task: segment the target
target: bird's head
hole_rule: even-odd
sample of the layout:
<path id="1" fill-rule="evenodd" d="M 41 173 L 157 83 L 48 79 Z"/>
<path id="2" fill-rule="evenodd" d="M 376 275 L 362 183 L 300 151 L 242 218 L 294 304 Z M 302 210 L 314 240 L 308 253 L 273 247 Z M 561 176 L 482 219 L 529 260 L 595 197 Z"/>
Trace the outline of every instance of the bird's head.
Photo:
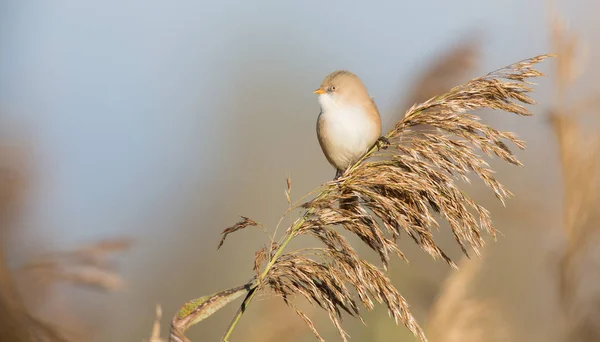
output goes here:
<path id="1" fill-rule="evenodd" d="M 327 75 L 321 84 L 321 86 L 312 93 L 319 95 L 319 100 L 322 110 L 326 110 L 333 107 L 340 107 L 351 106 L 359 104 L 363 101 L 370 99 L 366 88 L 360 79 L 354 74 L 348 71 L 340 70 Z"/>

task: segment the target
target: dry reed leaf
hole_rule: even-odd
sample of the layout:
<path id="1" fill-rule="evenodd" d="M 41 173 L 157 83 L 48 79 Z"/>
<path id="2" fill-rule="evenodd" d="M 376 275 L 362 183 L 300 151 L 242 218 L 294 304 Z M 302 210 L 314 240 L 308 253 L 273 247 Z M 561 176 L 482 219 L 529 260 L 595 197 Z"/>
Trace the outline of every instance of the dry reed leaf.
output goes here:
<path id="1" fill-rule="evenodd" d="M 223 307 L 239 297 L 252 291 L 255 287 L 253 283 L 247 284 L 219 292 L 209 296 L 200 297 L 187 302 L 179 309 L 172 321 L 171 326 L 170 341 L 175 342 L 188 342 L 189 340 L 184 336 L 187 329 L 210 316 Z"/>

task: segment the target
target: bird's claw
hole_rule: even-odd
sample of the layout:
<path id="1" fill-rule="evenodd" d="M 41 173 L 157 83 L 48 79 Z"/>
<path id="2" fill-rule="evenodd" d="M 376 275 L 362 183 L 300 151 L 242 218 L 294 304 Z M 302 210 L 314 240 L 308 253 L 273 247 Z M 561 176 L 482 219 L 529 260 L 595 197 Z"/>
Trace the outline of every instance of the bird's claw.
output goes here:
<path id="1" fill-rule="evenodd" d="M 343 175 L 344 171 L 338 169 L 337 171 L 336 169 L 336 174 L 333 180 L 335 181 L 337 180 Z"/>
<path id="2" fill-rule="evenodd" d="M 376 144 L 378 151 L 382 149 L 387 149 L 391 144 L 388 138 L 384 136 L 380 136 L 382 137 L 379 137 L 376 143 Z"/>

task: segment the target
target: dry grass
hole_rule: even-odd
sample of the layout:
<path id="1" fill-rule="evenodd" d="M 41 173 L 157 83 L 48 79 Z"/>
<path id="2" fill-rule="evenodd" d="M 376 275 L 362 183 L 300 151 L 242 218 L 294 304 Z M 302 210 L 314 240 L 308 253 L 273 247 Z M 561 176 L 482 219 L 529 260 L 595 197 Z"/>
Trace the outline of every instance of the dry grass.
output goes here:
<path id="1" fill-rule="evenodd" d="M 144 342 L 166 342 L 167 340 L 161 337 L 161 333 L 160 322 L 162 318 L 162 307 L 159 305 L 157 305 L 155 315 L 156 315 L 155 320 L 152 327 L 151 334 L 150 338 L 148 340 L 144 340 Z"/>
<path id="2" fill-rule="evenodd" d="M 556 76 L 556 103 L 550 113 L 551 123 L 557 138 L 563 178 L 564 206 L 564 226 L 567 243 L 559 265 L 559 297 L 565 320 L 566 332 L 565 340 L 586 342 L 600 340 L 600 326 L 597 322 L 600 317 L 600 293 L 585 294 L 583 288 L 585 281 L 597 282 L 597 277 L 586 279 L 585 275 L 590 268 L 595 268 L 590 262 L 592 248 L 598 239 L 600 216 L 598 212 L 600 201 L 598 194 L 600 187 L 599 179 L 600 163 L 600 138 L 585 131 L 582 121 L 586 113 L 597 113 L 600 109 L 597 103 L 593 103 L 598 99 L 597 95 L 581 98 L 575 101 L 568 100 L 570 89 L 584 68 L 577 61 L 577 53 L 582 49 L 576 36 L 568 31 L 565 24 L 555 13 L 551 25 L 553 47 L 561 57 L 557 61 L 555 72 Z"/>
<path id="3" fill-rule="evenodd" d="M 598 190 L 598 181 L 600 142 L 597 138 L 588 137 L 573 119 L 565 115 L 553 114 L 552 119 L 552 124 L 555 129 L 560 146 L 565 195 L 564 210 L 567 245 L 559 265 L 559 299 L 565 315 L 568 341 L 597 341 L 600 336 L 600 327 L 597 323 L 600 316 L 600 304 L 597 300 L 598 293 L 595 294 L 596 300 L 584 299 L 585 295 L 581 293 L 584 280 L 584 274 L 590 267 L 595 268 L 589 262 L 591 250 L 598 238 L 598 234 L 600 218 L 598 211 L 600 204 L 597 194 Z"/>
<path id="4" fill-rule="evenodd" d="M 0 245 L 0 335 L 3 339 L 13 341 L 62 341 L 63 337 L 61 332 L 56 328 L 34 317 L 26 307 L 21 295 L 16 286 L 14 278 L 14 272 L 9 268 L 4 249 Z M 15 159 L 20 155 L 9 149 L 3 148 L 0 157 L 0 233 L 4 242 L 9 235 L 10 228 L 17 215 L 27 184 L 22 172 L 14 167 Z"/>
<path id="5" fill-rule="evenodd" d="M 104 291 L 114 291 L 122 289 L 123 285 L 123 281 L 115 269 L 110 259 L 115 254 L 130 249 L 131 241 L 127 239 L 113 239 L 97 242 L 71 251 L 61 252 L 52 252 L 39 256 L 22 266 L 16 271 L 28 273 L 30 277 L 41 283 L 49 284 L 62 282 L 84 287 L 88 287 Z"/>
<path id="6" fill-rule="evenodd" d="M 66 339 L 60 329 L 42 321 L 32 315 L 24 304 L 20 294 L 15 286 L 12 273 L 6 263 L 4 256 L 0 254 L 0 336 L 8 341 L 22 342 L 37 341 L 63 341 Z"/>
<path id="7" fill-rule="evenodd" d="M 483 232 L 496 234 L 487 210 L 476 203 L 457 187 L 457 180 L 468 181 L 471 174 L 479 177 L 503 203 L 511 193 L 493 177 L 493 171 L 477 150 L 488 156 L 495 156 L 514 165 L 521 165 L 505 143 L 509 142 L 522 149 L 525 145 L 512 133 L 499 131 L 480 122 L 478 117 L 468 112 L 489 108 L 525 116 L 531 113 L 521 104 L 534 104 L 527 94 L 532 90 L 528 79 L 543 75 L 532 67 L 549 56 L 543 55 L 519 62 L 454 88 L 442 95 L 413 106 L 386 136 L 392 143 L 386 150 L 373 149 L 336 181 L 326 183 L 315 198 L 307 202 L 296 204 L 291 208 L 302 208 L 307 211 L 288 228 L 284 235 L 268 252 L 266 263 L 258 277 L 258 288 L 251 290 L 223 340 L 227 340 L 256 291 L 266 288 L 286 300 L 299 295 L 328 312 L 330 318 L 343 340 L 347 342 L 347 335 L 341 324 L 342 313 L 359 318 L 361 307 L 371 311 L 376 301 L 388 308 L 388 313 L 398 323 L 402 322 L 413 334 L 423 341 L 428 340 L 409 310 L 407 303 L 385 273 L 391 255 L 404 256 L 396 243 L 404 233 L 430 255 L 455 265 L 436 243 L 433 234 L 441 219 L 448 222 L 458 244 L 466 255 L 471 248 L 477 255 L 484 245 Z M 383 270 L 359 256 L 335 226 L 357 236 L 379 255 Z M 290 241 L 300 235 L 312 236 L 322 243 L 323 247 L 287 252 L 283 252 Z M 360 205 L 349 210 L 337 208 L 337 203 L 350 197 L 358 197 Z M 424 125 L 434 128 L 433 133 L 415 134 L 412 127 Z M 306 315 L 294 308 L 318 338 L 323 340 Z M 245 217 L 241 222 L 225 231 L 224 235 L 250 224 Z"/>
<path id="8" fill-rule="evenodd" d="M 104 241 L 80 248 L 70 252 L 55 252 L 39 257 L 17 269 L 9 268 L 4 246 L 0 246 L 0 335 L 3 341 L 28 342 L 32 341 L 47 342 L 70 341 L 81 341 L 82 337 L 61 326 L 51 324 L 33 314 L 33 310 L 26 306 L 25 290 L 17 288 L 15 278 L 26 277 L 29 285 L 37 289 L 32 295 L 36 297 L 33 303 L 42 301 L 41 295 L 51 296 L 52 292 L 47 289 L 56 282 L 67 282 L 73 285 L 98 288 L 109 292 L 120 287 L 122 282 L 108 258 L 113 254 L 129 248 L 129 241 L 122 239 Z M 1 153 L 0 158 L 0 232 L 5 242 L 13 229 L 12 223 L 19 218 L 19 208 L 22 200 L 26 195 L 26 173 L 14 166 L 16 153 Z"/>
<path id="9" fill-rule="evenodd" d="M 438 299 L 431 312 L 428 323 L 429 328 L 428 335 L 433 342 L 477 342 L 510 341 L 510 335 L 506 328 L 508 325 L 503 318 L 498 303 L 493 300 L 476 298 L 472 295 L 475 291 L 474 284 L 480 272 L 485 259 L 473 259 L 463 258 L 460 264 L 460 271 L 453 272 L 443 284 Z"/>

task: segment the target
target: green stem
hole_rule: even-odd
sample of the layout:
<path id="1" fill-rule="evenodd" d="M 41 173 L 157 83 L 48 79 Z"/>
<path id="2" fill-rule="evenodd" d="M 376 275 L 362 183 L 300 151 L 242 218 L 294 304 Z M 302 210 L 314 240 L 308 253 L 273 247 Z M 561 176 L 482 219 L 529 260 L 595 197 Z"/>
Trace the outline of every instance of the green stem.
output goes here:
<path id="1" fill-rule="evenodd" d="M 239 321 L 247 306 L 251 302 L 255 295 L 258 289 L 258 287 L 253 287 L 255 288 L 251 289 L 245 298 L 237 312 L 236 315 L 230 324 L 230 325 L 226 333 L 222 339 L 222 341 L 227 342 L 234 329 Z"/>
<path id="2" fill-rule="evenodd" d="M 282 255 L 284 250 L 293 238 L 296 232 L 306 220 L 309 215 L 314 212 L 314 209 L 310 209 L 292 228 L 286 235 L 284 240 L 280 245 L 260 276 L 258 280 L 258 285 L 250 291 L 243 301 L 234 318 L 230 324 L 226 333 L 222 339 L 223 342 L 227 342 L 233 331 L 237 325 L 241 317 L 250 303 L 253 299 L 259 287 L 260 286 L 270 270 L 276 262 L 278 258 Z M 318 198 L 321 197 L 329 191 L 325 190 L 319 194 Z"/>

